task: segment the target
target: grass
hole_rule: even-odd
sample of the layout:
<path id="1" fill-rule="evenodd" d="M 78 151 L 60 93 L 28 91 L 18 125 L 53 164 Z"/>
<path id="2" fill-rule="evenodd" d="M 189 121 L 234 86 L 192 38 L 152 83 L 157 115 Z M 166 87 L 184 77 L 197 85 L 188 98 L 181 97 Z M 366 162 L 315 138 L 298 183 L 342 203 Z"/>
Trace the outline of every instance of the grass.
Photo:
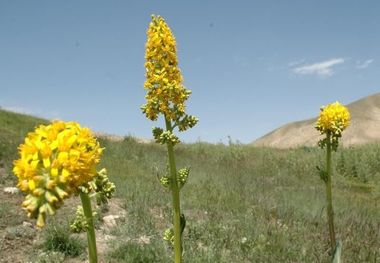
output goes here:
<path id="1" fill-rule="evenodd" d="M 163 261 L 168 263 L 168 259 L 162 254 L 163 250 L 162 249 L 157 249 L 158 247 L 162 247 L 162 243 L 145 245 L 139 244 L 135 242 L 124 242 L 126 243 L 119 244 L 117 248 L 110 252 L 108 256 L 108 262 L 123 262 L 146 263 L 158 263 Z"/>
<path id="2" fill-rule="evenodd" d="M 327 222 L 325 208 L 325 190 L 316 167 L 324 164 L 324 152 L 319 149 L 306 147 L 290 150 L 279 150 L 242 145 L 231 141 L 229 145 L 202 143 L 182 144 L 175 148 L 178 168 L 190 165 L 191 169 L 188 182 L 181 192 L 182 210 L 187 220 L 184 236 L 184 263 L 229 262 L 330 262 Z M 110 178 L 117 186 L 117 196 L 127 213 L 126 219 L 110 232 L 115 238 L 110 241 L 106 256 L 107 262 L 171 262 L 172 251 L 162 239 L 163 231 L 171 225 L 171 202 L 169 192 L 159 184 L 156 173 L 166 170 L 166 147 L 151 143 L 143 144 L 128 136 L 121 142 L 100 139 L 102 146 L 106 148 L 100 167 L 107 167 Z M 334 154 L 333 197 L 337 237 L 343 243 L 342 258 L 343 262 L 380 262 L 380 145 L 374 144 L 339 150 Z M 24 136 L 40 120 L 30 119 L 23 124 L 22 115 L 13 120 L 22 124 L 3 123 L 4 115 L 12 113 L 0 111 L 0 137 L 3 166 L 9 170 L 16 155 L 16 146 Z M 0 219 L 11 208 L 3 203 L 0 207 Z M 143 236 L 149 237 L 149 242 L 140 242 Z M 58 212 L 59 218 L 64 216 Z"/>
<path id="3" fill-rule="evenodd" d="M 46 227 L 44 234 L 44 240 L 42 246 L 44 251 L 50 251 L 59 252 L 66 256 L 71 257 L 75 257 L 81 255 L 85 250 L 85 246 L 83 241 L 70 235 L 70 230 L 68 225 L 62 224 L 54 224 L 54 223 Z"/>
<path id="4" fill-rule="evenodd" d="M 179 164 L 191 164 L 191 172 L 189 181 L 182 192 L 182 207 L 188 222 L 184 237 L 186 262 L 329 262 L 325 206 L 324 184 L 320 179 L 315 166 L 323 164 L 323 152 L 315 148 L 303 148 L 292 150 L 277 150 L 251 147 L 232 143 L 228 146 L 202 143 L 177 146 L 176 153 Z M 119 238 L 126 236 L 136 239 L 142 235 L 151 235 L 156 251 L 160 251 L 157 262 L 164 262 L 169 254 L 159 242 L 171 216 L 169 196 L 156 180 L 156 170 L 162 170 L 166 167 L 165 148 L 154 144 L 140 144 L 128 137 L 122 142 L 101 142 L 106 148 L 103 165 L 108 167 L 111 179 L 118 185 L 118 194 L 125 202 L 125 207 L 129 215 L 128 227 L 120 227 L 118 232 Z M 334 180 L 334 199 L 338 239 L 343 240 L 343 257 L 346 262 L 375 262 L 380 259 L 379 212 L 379 164 L 378 160 L 379 144 L 341 150 L 334 155 L 335 159 L 343 158 L 346 163 L 337 165 Z M 121 249 L 115 243 L 115 252 Z M 159 213 L 167 220 L 160 218 Z"/>

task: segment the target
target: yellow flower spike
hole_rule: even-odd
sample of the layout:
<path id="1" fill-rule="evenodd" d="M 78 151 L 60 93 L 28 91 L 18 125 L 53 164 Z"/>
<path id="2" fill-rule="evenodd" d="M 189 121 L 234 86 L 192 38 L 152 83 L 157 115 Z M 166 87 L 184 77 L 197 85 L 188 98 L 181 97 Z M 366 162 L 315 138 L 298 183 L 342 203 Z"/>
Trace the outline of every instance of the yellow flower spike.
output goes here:
<path id="1" fill-rule="evenodd" d="M 78 187 L 90 181 L 97 175 L 96 166 L 99 162 L 102 149 L 95 137 L 93 137 L 90 130 L 82 127 L 78 124 L 74 122 L 68 122 L 56 121 L 51 124 L 46 126 L 42 125 L 36 128 L 35 132 L 30 132 L 25 139 L 24 143 L 18 147 L 20 159 L 14 161 L 13 173 L 18 177 L 18 186 L 27 196 L 23 206 L 29 213 L 31 217 L 37 218 L 37 225 L 41 227 L 45 224 L 46 214 L 52 215 L 62 202 L 66 198 L 72 194 L 78 192 Z"/>
<path id="2" fill-rule="evenodd" d="M 321 135 L 329 131 L 330 132 L 337 135 L 340 135 L 342 131 L 348 127 L 350 123 L 350 118 L 351 120 L 350 114 L 347 108 L 338 102 L 336 102 L 321 108 L 321 111 L 317 122 L 316 129 L 320 131 Z"/>
<path id="3" fill-rule="evenodd" d="M 184 96 L 188 92 L 182 84 L 182 76 L 178 64 L 176 52 L 176 42 L 171 30 L 162 17 L 158 16 L 152 16 L 152 21 L 149 25 L 147 33 L 146 53 L 145 54 L 146 80 L 144 86 L 148 91 L 146 98 L 147 102 L 142 108 L 147 118 L 155 121 L 160 113 L 173 120 L 183 116 L 184 112 L 178 111 L 177 108 L 185 108 L 184 104 L 188 96 Z"/>
<path id="4" fill-rule="evenodd" d="M 140 108 L 147 118 L 155 122 L 161 113 L 165 121 L 166 131 L 158 127 L 153 128 L 153 134 L 156 142 L 163 144 L 167 144 L 168 150 L 169 167 L 171 180 L 170 188 L 172 192 L 173 206 L 174 246 L 175 262 L 181 262 L 181 256 L 182 252 L 181 243 L 181 229 L 180 206 L 179 187 L 177 183 L 177 174 L 173 148 L 175 144 L 179 143 L 179 139 L 172 131 L 177 127 L 180 132 L 186 130 L 195 126 L 198 121 L 196 117 L 186 114 L 186 108 L 185 103 L 191 93 L 183 85 L 183 78 L 179 69 L 176 51 L 176 41 L 169 27 L 162 17 L 153 15 L 147 31 L 147 37 L 145 59 L 146 79 L 144 86 L 147 91 L 145 98 L 147 103 Z"/>

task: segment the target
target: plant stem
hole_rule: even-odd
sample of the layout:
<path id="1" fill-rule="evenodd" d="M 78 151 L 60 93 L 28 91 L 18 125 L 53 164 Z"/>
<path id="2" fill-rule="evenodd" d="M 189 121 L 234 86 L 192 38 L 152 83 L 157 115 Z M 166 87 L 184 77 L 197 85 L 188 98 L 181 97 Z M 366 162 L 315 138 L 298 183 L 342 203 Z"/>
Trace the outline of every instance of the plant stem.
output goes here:
<path id="1" fill-rule="evenodd" d="M 167 144 L 169 163 L 171 179 L 171 185 L 170 183 L 172 193 L 173 213 L 174 237 L 174 250 L 175 254 L 174 261 L 176 263 L 181 263 L 182 253 L 181 235 L 180 220 L 180 200 L 178 183 L 177 178 L 177 173 L 174 155 L 173 145 L 170 141 Z M 166 128 L 168 131 L 172 131 L 172 126 L 171 121 L 165 118 Z"/>
<path id="2" fill-rule="evenodd" d="M 326 162 L 327 176 L 326 185 L 327 207 L 327 211 L 329 230 L 330 239 L 331 247 L 331 251 L 334 251 L 336 244 L 335 232 L 334 227 L 334 216 L 332 202 L 332 181 L 331 179 L 332 175 L 331 154 L 332 150 L 331 139 L 331 132 L 327 132 L 327 147 Z"/>
<path id="3" fill-rule="evenodd" d="M 84 214 L 86 218 L 88 225 L 87 233 L 87 237 L 89 253 L 89 262 L 92 263 L 97 263 L 97 253 L 96 242 L 94 226 L 92 210 L 91 205 L 91 201 L 88 195 L 88 194 L 81 192 L 80 195 L 81 200 L 83 208 Z"/>

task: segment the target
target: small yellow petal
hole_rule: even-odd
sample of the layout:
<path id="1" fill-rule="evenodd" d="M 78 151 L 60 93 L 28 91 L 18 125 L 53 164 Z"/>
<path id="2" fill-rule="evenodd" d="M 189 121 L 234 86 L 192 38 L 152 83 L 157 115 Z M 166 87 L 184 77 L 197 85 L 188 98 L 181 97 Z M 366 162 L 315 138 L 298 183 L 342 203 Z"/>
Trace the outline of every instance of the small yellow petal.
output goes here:
<path id="1" fill-rule="evenodd" d="M 66 162 L 68 159 L 68 153 L 64 151 L 65 152 L 60 152 L 58 155 L 58 161 L 62 163 Z"/>
<path id="2" fill-rule="evenodd" d="M 43 161 L 44 168 L 49 168 L 51 164 L 50 159 L 51 158 L 44 158 Z"/>
<path id="3" fill-rule="evenodd" d="M 37 160 L 32 161 L 31 163 L 31 167 L 34 169 L 36 169 L 40 161 L 40 160 L 37 159 Z"/>
<path id="4" fill-rule="evenodd" d="M 28 181 L 28 185 L 29 189 L 33 191 L 36 187 L 35 181 L 32 179 Z"/>
<path id="5" fill-rule="evenodd" d="M 47 189 L 52 190 L 56 187 L 57 183 L 53 180 L 49 180 L 49 181 L 46 186 L 47 186 Z"/>
<path id="6" fill-rule="evenodd" d="M 58 141 L 56 140 L 55 140 L 50 144 L 50 148 L 53 150 L 57 149 L 58 145 Z"/>
<path id="7" fill-rule="evenodd" d="M 65 179 L 66 178 L 70 176 L 70 172 L 66 169 L 64 168 L 62 171 L 62 175 Z"/>
<path id="8" fill-rule="evenodd" d="M 45 220 L 46 214 L 44 213 L 39 213 L 37 220 L 37 225 L 40 229 L 41 228 L 45 226 Z"/>
<path id="9" fill-rule="evenodd" d="M 52 194 L 48 191 L 46 191 L 45 196 L 46 200 L 50 203 L 53 203 L 58 201 L 57 197 Z"/>
<path id="10" fill-rule="evenodd" d="M 68 193 L 61 189 L 62 188 L 56 187 L 55 186 L 55 190 L 57 194 L 59 197 L 59 198 L 63 199 L 68 196 Z"/>
<path id="11" fill-rule="evenodd" d="M 50 172 L 53 177 L 56 177 L 58 174 L 58 169 L 56 168 L 52 168 Z"/>

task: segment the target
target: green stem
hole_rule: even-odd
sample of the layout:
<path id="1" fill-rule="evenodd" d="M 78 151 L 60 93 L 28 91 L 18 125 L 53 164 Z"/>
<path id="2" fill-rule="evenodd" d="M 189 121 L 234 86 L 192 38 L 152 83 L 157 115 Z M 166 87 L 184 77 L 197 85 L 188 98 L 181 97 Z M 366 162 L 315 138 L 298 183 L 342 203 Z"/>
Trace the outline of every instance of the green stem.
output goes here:
<path id="1" fill-rule="evenodd" d="M 331 250 L 334 251 L 336 244 L 335 232 L 334 227 L 334 216 L 332 202 L 332 183 L 331 179 L 332 175 L 331 154 L 332 153 L 331 136 L 331 132 L 327 132 L 327 147 L 326 162 L 327 176 L 326 185 L 327 207 L 327 211 L 329 230 L 330 240 L 331 246 Z"/>
<path id="2" fill-rule="evenodd" d="M 83 208 L 84 214 L 86 218 L 88 225 L 87 233 L 87 237 L 89 253 L 89 262 L 92 263 L 97 263 L 97 253 L 96 242 L 94 226 L 92 210 L 91 205 L 91 201 L 88 195 L 89 194 L 83 193 L 81 191 L 80 196 Z"/>
<path id="3" fill-rule="evenodd" d="M 169 163 L 171 179 L 171 187 L 172 195 L 173 211 L 174 239 L 174 250 L 175 254 L 174 261 L 176 263 L 181 263 L 182 253 L 181 235 L 180 216 L 180 200 L 178 183 L 177 178 L 177 173 L 174 155 L 173 145 L 170 141 L 167 144 Z M 171 121 L 165 118 L 166 128 L 168 131 L 172 131 L 173 129 Z"/>

